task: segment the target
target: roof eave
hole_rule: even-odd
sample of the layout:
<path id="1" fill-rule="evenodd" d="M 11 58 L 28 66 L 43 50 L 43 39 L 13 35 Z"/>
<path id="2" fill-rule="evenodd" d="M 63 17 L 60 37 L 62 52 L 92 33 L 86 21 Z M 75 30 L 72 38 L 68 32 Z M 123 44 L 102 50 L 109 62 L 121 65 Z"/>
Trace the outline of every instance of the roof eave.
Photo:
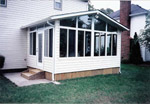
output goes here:
<path id="1" fill-rule="evenodd" d="M 29 24 L 25 26 L 22 26 L 21 29 L 22 29 L 35 26 L 43 23 L 49 21 L 54 21 L 54 20 L 66 18 L 71 17 L 84 15 L 91 14 L 99 14 L 102 16 L 100 17 L 104 19 L 103 20 L 107 21 L 108 23 L 112 24 L 118 28 L 119 29 L 125 31 L 123 30 L 128 31 L 129 31 L 129 29 L 118 22 L 112 18 L 105 14 L 99 11 L 85 11 L 87 12 L 83 12 L 73 13 L 75 14 L 71 13 L 66 14 L 62 15 L 59 15 L 51 16 L 42 20 Z"/>
<path id="2" fill-rule="evenodd" d="M 109 20 L 111 21 L 107 21 L 111 23 L 109 24 L 113 23 L 117 24 L 114 26 L 117 26 L 120 30 L 125 31 L 129 31 L 129 29 L 123 25 L 121 24 L 117 21 L 112 18 L 101 12 L 98 13 L 102 16 L 103 16 Z"/>
<path id="3" fill-rule="evenodd" d="M 131 16 L 129 17 L 135 16 L 147 14 L 149 12 L 142 12 L 140 13 L 136 13 L 128 15 Z"/>

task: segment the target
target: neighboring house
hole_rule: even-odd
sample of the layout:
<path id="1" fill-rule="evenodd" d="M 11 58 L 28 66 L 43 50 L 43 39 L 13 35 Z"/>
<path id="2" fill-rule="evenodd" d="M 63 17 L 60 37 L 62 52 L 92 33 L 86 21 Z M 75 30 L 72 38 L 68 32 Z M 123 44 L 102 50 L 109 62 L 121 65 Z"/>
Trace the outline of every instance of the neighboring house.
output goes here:
<path id="1" fill-rule="evenodd" d="M 45 71 L 45 78 L 52 80 L 60 80 L 73 78 L 80 77 L 90 76 L 102 74 L 111 74 L 120 72 L 120 67 L 121 35 L 121 31 L 130 30 L 119 23 L 103 13 L 99 11 L 88 11 L 87 8 L 88 3 L 87 0 L 57 0 L 21 1 L 1 0 L 0 15 L 0 49 L 0 54 L 5 55 L 6 59 L 5 65 L 3 69 L 14 69 L 31 67 L 32 68 L 36 68 Z M 22 73 L 24 75 L 28 74 L 29 76 L 33 74 L 29 72 Z"/>
<path id="2" fill-rule="evenodd" d="M 129 22 L 130 26 L 129 29 L 130 27 L 130 33 L 129 33 L 131 38 L 133 38 L 135 34 L 135 32 L 139 35 L 141 31 L 142 28 L 143 30 L 146 24 L 146 17 L 148 13 L 148 10 L 147 10 L 143 8 L 138 5 L 132 4 L 129 3 L 130 6 L 131 4 L 131 10 L 128 16 L 129 18 L 130 19 L 126 21 Z M 146 49 L 145 47 L 141 46 L 141 54 L 144 61 L 150 61 L 150 54 Z M 120 10 L 119 10 L 115 12 L 111 14 L 110 13 L 110 17 L 111 17 L 120 22 Z M 128 8 L 125 8 L 122 14 L 122 17 L 125 16 L 126 12 L 124 12 L 128 10 Z M 128 54 L 129 51 L 124 53 Z M 125 42 L 124 42 L 126 44 L 130 44 Z M 123 48 L 122 51 L 125 51 Z M 127 6 L 126 4 L 125 6 Z M 123 46 L 123 43 L 122 44 Z"/>

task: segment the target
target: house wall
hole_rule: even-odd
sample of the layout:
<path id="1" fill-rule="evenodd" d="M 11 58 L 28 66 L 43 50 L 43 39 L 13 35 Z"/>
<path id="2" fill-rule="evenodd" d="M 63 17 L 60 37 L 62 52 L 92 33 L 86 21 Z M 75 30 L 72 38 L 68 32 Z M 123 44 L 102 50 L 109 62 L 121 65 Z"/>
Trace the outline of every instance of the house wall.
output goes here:
<path id="1" fill-rule="evenodd" d="M 86 11 L 87 9 L 87 2 L 84 2 L 80 0 L 63 0 L 63 6 L 62 11 L 58 10 L 54 10 L 54 0 L 11 0 L 7 0 L 7 7 L 0 7 L 0 54 L 6 57 L 6 59 L 5 64 L 3 69 L 9 69 L 26 68 L 27 66 L 27 62 L 25 61 L 28 60 L 28 65 L 31 65 L 31 67 L 35 66 L 37 64 L 35 63 L 36 57 L 30 57 L 30 61 L 29 59 L 27 59 L 27 31 L 25 30 L 20 30 L 20 27 L 25 25 L 47 17 L 53 15 L 67 13 L 73 12 Z"/>
<path id="2" fill-rule="evenodd" d="M 113 68 L 120 67 L 120 58 L 121 52 L 120 54 L 121 50 L 121 34 L 119 31 L 117 42 L 118 43 L 117 46 L 117 56 L 103 56 L 97 57 L 93 56 L 94 50 L 94 35 L 92 35 L 92 49 L 91 53 L 92 53 L 90 57 L 75 57 L 61 58 L 59 57 L 60 41 L 60 32 L 59 21 L 56 21 L 56 28 L 55 26 L 56 30 L 55 35 L 56 40 L 55 45 L 56 50 L 55 55 L 55 74 L 62 73 L 74 72 L 83 71 L 98 69 Z M 107 44 L 106 45 L 107 47 Z"/>
<path id="3" fill-rule="evenodd" d="M 140 16 L 135 16 L 131 17 L 130 31 L 130 36 L 133 38 L 135 34 L 136 31 L 138 36 L 140 34 L 140 30 L 143 29 L 144 29 L 146 22 L 145 23 L 146 19 L 146 15 L 138 15 Z"/>
<path id="4" fill-rule="evenodd" d="M 43 52 L 43 61 L 42 59 L 43 63 L 43 67 L 41 68 L 42 67 L 38 67 L 37 62 L 38 59 L 37 54 L 39 53 L 36 53 L 36 55 L 30 55 L 29 51 L 30 53 L 30 47 L 29 49 L 30 45 L 30 38 L 29 40 L 30 35 L 29 37 L 30 32 L 28 30 L 27 39 L 27 66 L 39 69 L 49 72 L 51 72 L 52 74 L 53 68 L 53 63 L 54 59 L 53 61 L 54 58 L 50 57 L 45 57 L 44 54 L 44 49 Z M 41 34 L 41 31 L 44 33 L 44 30 L 51 28 L 51 27 L 47 28 L 43 28 L 39 30 L 36 30 L 37 36 L 39 31 Z M 43 49 L 44 47 L 44 34 L 43 35 Z M 38 39 L 38 38 L 36 35 L 36 39 L 37 41 Z M 53 48 L 53 52 L 54 54 L 54 50 Z M 38 43 L 36 40 L 37 43 L 38 45 Z"/>
<path id="5" fill-rule="evenodd" d="M 131 24 L 130 35 L 133 39 L 136 31 L 138 36 L 139 35 L 140 35 L 141 30 L 144 29 L 144 28 L 146 24 L 146 15 L 141 15 L 137 16 L 133 16 L 131 19 Z M 141 48 L 141 55 L 143 59 L 143 61 L 150 61 L 150 57 L 148 56 L 150 56 L 150 52 L 148 52 L 144 46 L 140 46 Z"/>
<path id="6" fill-rule="evenodd" d="M 150 61 L 150 53 L 146 48 L 145 50 L 145 54 L 146 58 L 145 56 L 145 61 Z"/>

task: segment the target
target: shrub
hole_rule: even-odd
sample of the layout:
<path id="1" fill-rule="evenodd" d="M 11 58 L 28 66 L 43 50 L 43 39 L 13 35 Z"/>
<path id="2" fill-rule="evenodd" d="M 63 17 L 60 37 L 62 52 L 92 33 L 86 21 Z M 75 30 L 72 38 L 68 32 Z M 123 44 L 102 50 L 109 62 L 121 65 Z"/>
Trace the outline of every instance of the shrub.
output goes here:
<path id="1" fill-rule="evenodd" d="M 130 46 L 131 44 L 130 55 L 130 59 L 129 59 L 131 63 L 136 64 L 140 64 L 144 61 L 143 60 L 141 56 L 140 45 L 138 39 L 137 33 L 135 33 L 134 38 L 135 39 L 131 39 L 131 43 Z"/>
<path id="2" fill-rule="evenodd" d="M 3 68 L 5 60 L 5 57 L 0 55 L 0 68 Z"/>

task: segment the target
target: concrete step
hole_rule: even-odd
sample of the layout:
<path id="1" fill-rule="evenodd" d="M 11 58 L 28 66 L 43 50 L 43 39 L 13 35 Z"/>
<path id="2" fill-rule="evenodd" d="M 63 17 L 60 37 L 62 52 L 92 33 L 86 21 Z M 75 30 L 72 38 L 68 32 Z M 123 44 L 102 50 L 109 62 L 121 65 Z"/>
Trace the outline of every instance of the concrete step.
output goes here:
<path id="1" fill-rule="evenodd" d="M 33 74 L 39 73 L 44 71 L 41 70 L 39 69 L 29 69 L 29 72 Z"/>
<path id="2" fill-rule="evenodd" d="M 29 80 L 41 79 L 45 79 L 45 72 L 39 69 L 29 68 L 29 69 L 21 73 L 21 76 Z"/>
<path id="3" fill-rule="evenodd" d="M 28 72 L 25 72 L 21 73 L 21 76 L 29 80 L 30 80 L 30 78 L 33 74 Z"/>

